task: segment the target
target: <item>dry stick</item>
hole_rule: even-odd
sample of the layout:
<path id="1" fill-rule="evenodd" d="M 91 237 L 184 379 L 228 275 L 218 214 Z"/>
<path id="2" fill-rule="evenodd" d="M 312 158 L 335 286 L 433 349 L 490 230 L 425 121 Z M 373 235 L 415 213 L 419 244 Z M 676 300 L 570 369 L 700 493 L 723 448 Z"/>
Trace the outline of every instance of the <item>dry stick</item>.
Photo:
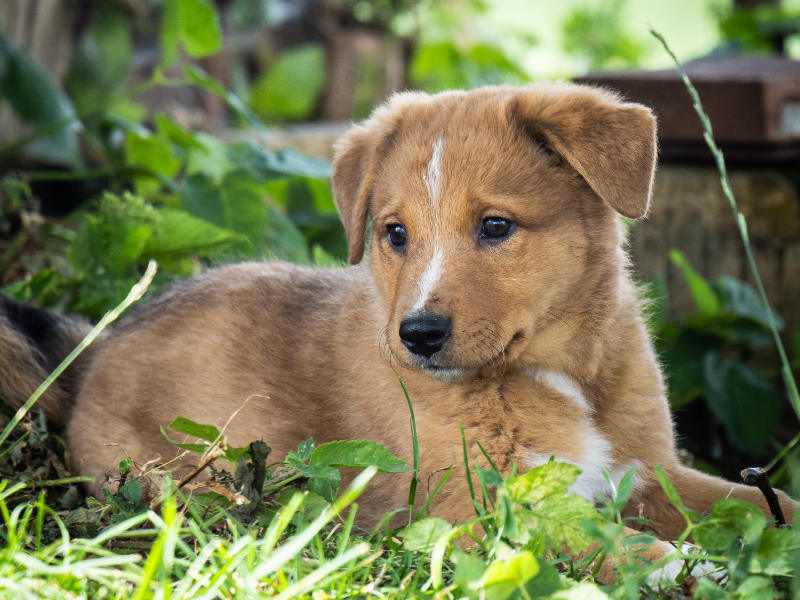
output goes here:
<path id="1" fill-rule="evenodd" d="M 109 324 L 115 320 L 131 305 L 142 297 L 151 283 L 158 267 L 154 260 L 150 260 L 144 275 L 132 288 L 124 300 L 113 309 L 105 314 L 95 326 L 33 393 L 28 399 L 23 406 L 19 408 L 0 436 L 0 448 L 11 433 L 38 400 L 50 386 L 69 366 L 99 335 Z"/>
<path id="2" fill-rule="evenodd" d="M 796 415 L 800 418 L 800 394 L 792 373 L 790 364 L 774 318 L 754 257 L 750 243 L 746 221 L 744 215 L 740 212 L 731 188 L 723 155 L 714 139 L 710 119 L 704 111 L 698 93 L 677 58 L 668 45 L 663 35 L 654 29 L 650 28 L 651 35 L 658 39 L 675 64 L 692 99 L 694 108 L 700 119 L 704 130 L 704 139 L 714 157 L 720 175 L 720 179 L 723 191 L 733 211 L 736 223 L 745 248 L 747 258 L 761 301 L 767 312 L 769 325 L 782 363 L 782 374 L 789 398 Z M 796 437 L 792 443 L 796 443 L 800 438 Z M 770 464 L 767 469 L 771 468 L 775 464 Z"/>

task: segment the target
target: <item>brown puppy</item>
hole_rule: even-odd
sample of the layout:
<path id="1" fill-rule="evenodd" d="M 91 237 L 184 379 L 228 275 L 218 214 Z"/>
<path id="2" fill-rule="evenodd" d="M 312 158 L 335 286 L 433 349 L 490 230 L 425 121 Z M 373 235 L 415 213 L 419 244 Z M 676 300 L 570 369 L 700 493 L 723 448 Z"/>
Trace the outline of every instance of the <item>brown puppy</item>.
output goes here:
<path id="1" fill-rule="evenodd" d="M 459 420 L 469 441 L 479 440 L 501 468 L 534 466 L 553 456 L 583 469 L 572 490 L 591 500 L 607 490 L 603 469 L 616 481 L 631 467 L 638 467 L 631 508 L 641 505 L 665 538 L 677 535 L 685 525 L 657 484 L 653 468 L 661 463 L 689 507 L 701 513 L 716 500 L 732 494 L 768 509 L 756 490 L 699 473 L 678 463 L 662 376 L 644 327 L 623 247 L 624 233 L 619 214 L 638 219 L 647 213 L 656 158 L 655 121 L 649 110 L 593 88 L 567 85 L 536 85 L 524 88 L 498 87 L 430 96 L 414 92 L 396 95 L 364 124 L 354 127 L 339 144 L 333 172 L 336 200 L 348 233 L 351 269 L 316 270 L 279 263 L 251 263 L 216 269 L 177 287 L 130 318 L 94 349 L 79 383 L 67 430 L 74 467 L 99 481 L 127 454 L 140 463 L 175 454 L 158 429 L 178 416 L 222 426 L 247 397 L 257 394 L 228 427 L 228 438 L 237 446 L 263 437 L 280 457 L 303 440 L 374 439 L 408 461 L 412 453 L 405 400 L 396 378 L 402 375 L 416 409 L 423 481 L 442 468 L 462 466 Z M 376 479 L 363 509 L 372 519 L 406 503 L 407 489 L 395 475 Z M 463 474 L 452 478 L 433 503 L 433 513 L 455 521 L 473 516 Z M 9 344 L 26 345 L 9 319 L 0 334 L 5 346 L 1 379 L 11 380 Z M 27 386 L 16 377 L 5 393 L 21 397 Z M 46 405 L 52 417 L 65 412 L 55 401 Z M 794 508 L 783 495 L 784 509 L 793 515 Z M 369 232 L 369 259 L 362 261 Z"/>

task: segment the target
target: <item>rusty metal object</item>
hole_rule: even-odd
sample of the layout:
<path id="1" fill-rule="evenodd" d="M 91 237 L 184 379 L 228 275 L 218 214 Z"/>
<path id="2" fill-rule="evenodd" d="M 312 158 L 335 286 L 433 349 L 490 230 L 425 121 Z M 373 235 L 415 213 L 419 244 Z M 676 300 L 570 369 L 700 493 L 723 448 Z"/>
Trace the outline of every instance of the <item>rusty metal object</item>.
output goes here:
<path id="1" fill-rule="evenodd" d="M 800 159 L 800 62 L 781 57 L 754 56 L 700 58 L 684 66 L 698 91 L 705 109 L 711 120 L 715 138 L 729 161 L 750 163 L 785 163 Z M 595 73 L 580 77 L 576 81 L 598 85 L 619 91 L 625 98 L 651 106 L 658 116 L 662 160 L 683 162 L 694 159 L 710 160 L 710 154 L 703 139 L 701 126 L 684 85 L 677 71 L 670 69 L 651 71 L 627 71 Z"/>

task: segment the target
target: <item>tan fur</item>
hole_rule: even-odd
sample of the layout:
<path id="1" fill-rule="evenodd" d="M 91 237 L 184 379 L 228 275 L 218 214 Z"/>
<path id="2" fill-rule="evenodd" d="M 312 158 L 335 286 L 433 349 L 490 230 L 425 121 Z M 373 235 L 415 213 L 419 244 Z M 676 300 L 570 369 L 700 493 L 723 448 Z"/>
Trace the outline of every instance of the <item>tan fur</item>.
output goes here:
<path id="1" fill-rule="evenodd" d="M 459 422 L 463 422 L 473 461 L 482 460 L 473 443 L 479 440 L 501 469 L 528 468 L 531 457 L 552 456 L 582 464 L 607 441 L 609 470 L 638 465 L 638 481 L 628 512 L 642 508 L 665 539 L 677 535 L 685 525 L 657 484 L 653 468 L 662 464 L 688 505 L 700 513 L 728 493 L 766 507 L 758 491 L 701 474 L 679 465 L 662 376 L 645 330 L 627 265 L 618 213 L 640 218 L 648 211 L 656 152 L 655 123 L 650 111 L 593 88 L 564 85 L 537 85 L 524 88 L 487 88 L 471 92 L 397 95 L 341 140 L 334 167 L 335 196 L 348 234 L 350 262 L 361 264 L 342 270 L 316 270 L 274 262 L 237 265 L 214 270 L 178 287 L 118 329 L 95 356 L 80 391 L 67 436 L 77 469 L 100 480 L 127 454 L 141 463 L 175 454 L 158 430 L 179 415 L 221 427 L 245 399 L 255 394 L 228 429 L 229 442 L 240 445 L 263 437 L 279 459 L 303 440 L 373 439 L 410 462 L 412 454 L 407 409 L 397 378 L 402 376 L 416 410 L 423 482 L 434 485 L 443 469 L 455 464 L 456 472 L 432 505 L 433 513 L 455 521 L 473 516 L 463 471 Z M 397 329 L 420 297 L 420 283 L 436 247 L 442 252 L 441 270 L 424 307 L 452 318 L 453 334 L 436 357 L 436 368 L 449 369 L 449 382 L 430 377 L 402 344 Z M 372 520 L 406 503 L 407 477 L 378 476 L 359 512 Z M 514 234 L 495 246 L 480 245 L 476 237 L 483 217 L 505 217 L 516 224 Z M 438 139 L 442 149 L 438 197 L 433 200 L 426 174 Z M 385 227 L 402 222 L 408 233 L 408 248 L 401 254 L 388 246 Z M 574 398 L 536 374 L 554 373 L 575 385 Z M 781 496 L 789 514 L 795 509 Z"/>

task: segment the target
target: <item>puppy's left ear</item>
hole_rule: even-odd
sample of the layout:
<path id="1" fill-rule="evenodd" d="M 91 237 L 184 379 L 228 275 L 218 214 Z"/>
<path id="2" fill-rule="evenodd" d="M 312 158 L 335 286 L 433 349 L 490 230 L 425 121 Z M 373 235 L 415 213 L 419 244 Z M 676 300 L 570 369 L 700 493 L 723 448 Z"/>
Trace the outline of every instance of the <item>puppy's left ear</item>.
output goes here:
<path id="1" fill-rule="evenodd" d="M 652 190 L 657 154 L 656 121 L 651 111 L 642 105 L 622 102 L 609 92 L 587 86 L 546 84 L 532 86 L 513 95 L 508 101 L 507 112 L 510 121 L 515 122 L 535 140 L 546 145 L 565 158 L 586 181 L 599 197 L 620 213 L 631 218 L 642 218 L 648 211 Z"/>

